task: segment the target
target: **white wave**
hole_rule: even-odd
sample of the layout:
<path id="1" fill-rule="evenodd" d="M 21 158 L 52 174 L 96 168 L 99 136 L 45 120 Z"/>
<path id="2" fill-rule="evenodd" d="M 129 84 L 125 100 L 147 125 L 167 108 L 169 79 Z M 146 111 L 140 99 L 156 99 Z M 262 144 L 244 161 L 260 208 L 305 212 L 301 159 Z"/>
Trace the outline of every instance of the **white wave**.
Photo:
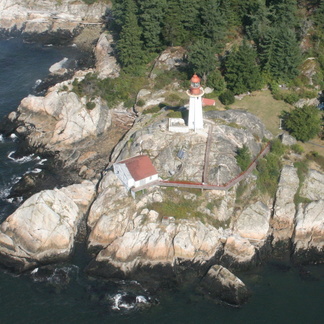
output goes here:
<path id="1" fill-rule="evenodd" d="M 140 296 L 136 296 L 136 304 L 142 303 L 143 304 L 147 304 L 148 302 L 148 301 L 144 296 L 138 295 Z"/>
<path id="2" fill-rule="evenodd" d="M 42 80 L 41 79 L 37 79 L 35 82 L 35 86 L 34 84 L 33 88 L 34 89 L 42 83 Z"/>
<path id="3" fill-rule="evenodd" d="M 0 192 L 0 199 L 6 199 L 6 197 L 8 197 L 10 193 L 11 188 L 3 188 L 5 189 L 1 189 Z M 9 200 L 8 198 L 7 201 Z"/>
<path id="4" fill-rule="evenodd" d="M 115 310 L 120 310 L 121 308 L 126 309 L 132 309 L 138 304 L 147 304 L 149 303 L 147 299 L 144 296 L 140 295 L 135 298 L 134 302 L 127 302 L 122 298 L 128 295 L 125 293 L 119 293 L 117 294 L 111 298 L 113 302 L 112 309 Z"/>
<path id="5" fill-rule="evenodd" d="M 41 157 L 37 157 L 36 159 L 40 159 L 40 161 L 36 164 L 39 165 L 44 165 L 44 163 L 48 160 L 46 159 L 41 159 L 39 158 Z"/>
<path id="6" fill-rule="evenodd" d="M 4 135 L 0 134 L 0 142 L 3 142 L 4 140 L 3 136 Z"/>
<path id="7" fill-rule="evenodd" d="M 14 140 L 17 139 L 17 134 L 16 136 L 13 132 L 10 136 L 10 138 Z"/>
<path id="8" fill-rule="evenodd" d="M 34 154 L 31 154 L 27 156 L 25 156 L 21 158 L 17 158 L 17 159 L 12 156 L 15 152 L 16 151 L 12 151 L 8 154 L 8 158 L 15 162 L 20 163 L 24 163 L 32 161 L 34 158 Z"/>
<path id="9" fill-rule="evenodd" d="M 30 274 L 34 274 L 38 272 L 38 268 L 36 268 L 30 272 L 32 273 Z"/>
<path id="10" fill-rule="evenodd" d="M 36 174 L 41 172 L 43 170 L 39 168 L 36 168 L 34 169 L 30 172 Z"/>

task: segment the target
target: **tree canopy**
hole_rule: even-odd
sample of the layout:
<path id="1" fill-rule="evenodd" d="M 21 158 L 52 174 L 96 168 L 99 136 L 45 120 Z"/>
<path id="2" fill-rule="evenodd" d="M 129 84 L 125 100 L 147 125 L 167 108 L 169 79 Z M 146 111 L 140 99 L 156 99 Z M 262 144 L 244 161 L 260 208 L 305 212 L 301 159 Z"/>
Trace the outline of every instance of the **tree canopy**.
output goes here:
<path id="1" fill-rule="evenodd" d="M 285 129 L 289 131 L 289 133 L 297 139 L 297 140 L 305 142 L 313 138 L 318 135 L 321 129 L 321 122 L 322 124 L 320 113 L 316 107 L 312 106 L 305 106 L 302 108 L 296 108 L 290 112 L 283 112 L 282 117 L 284 121 L 284 125 Z"/>

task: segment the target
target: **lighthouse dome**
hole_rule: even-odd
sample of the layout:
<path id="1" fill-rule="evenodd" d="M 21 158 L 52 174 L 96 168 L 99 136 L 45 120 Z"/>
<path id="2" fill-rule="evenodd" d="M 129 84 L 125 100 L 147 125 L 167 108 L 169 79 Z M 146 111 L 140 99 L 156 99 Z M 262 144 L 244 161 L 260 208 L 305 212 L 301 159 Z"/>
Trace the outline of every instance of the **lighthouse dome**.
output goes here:
<path id="1" fill-rule="evenodd" d="M 190 79 L 191 83 L 200 83 L 201 79 L 195 74 L 194 74 L 191 79 L 191 81 Z"/>

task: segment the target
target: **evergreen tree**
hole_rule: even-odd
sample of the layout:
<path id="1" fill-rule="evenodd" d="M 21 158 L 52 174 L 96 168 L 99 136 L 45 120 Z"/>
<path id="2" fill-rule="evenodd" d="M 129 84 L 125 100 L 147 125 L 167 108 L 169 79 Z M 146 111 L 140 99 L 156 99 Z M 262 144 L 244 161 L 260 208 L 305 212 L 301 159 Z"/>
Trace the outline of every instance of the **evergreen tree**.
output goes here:
<path id="1" fill-rule="evenodd" d="M 206 84 L 208 74 L 216 68 L 216 58 L 214 48 L 210 39 L 204 39 L 202 38 L 195 43 L 189 47 L 188 54 L 188 61 L 193 71 L 194 72 L 202 76 L 204 83 Z"/>
<path id="2" fill-rule="evenodd" d="M 166 45 L 176 46 L 183 44 L 186 38 L 186 31 L 183 24 L 181 19 L 182 17 L 182 13 L 181 8 L 177 0 L 169 0 L 166 12 L 164 21 L 163 34 Z"/>
<path id="3" fill-rule="evenodd" d="M 297 1 L 295 0 L 271 0 L 266 2 L 269 8 L 271 15 L 272 26 L 278 26 L 278 24 L 283 25 L 289 28 L 297 28 L 299 23 L 299 21 L 297 13 Z"/>
<path id="4" fill-rule="evenodd" d="M 227 84 L 227 88 L 231 90 L 236 94 L 243 93 L 247 91 L 253 91 L 261 88 L 262 80 L 259 67 L 256 62 L 257 54 L 253 47 L 247 42 L 243 41 L 242 45 L 238 49 L 231 52 L 226 60 L 225 65 L 226 70 L 225 75 L 225 80 Z"/>
<path id="5" fill-rule="evenodd" d="M 261 44 L 261 50 L 260 57 L 263 70 L 270 74 L 275 80 L 282 80 L 287 81 L 293 79 L 299 74 L 298 67 L 301 62 L 301 52 L 294 31 L 282 25 L 276 28 L 272 28 Z"/>
<path id="6" fill-rule="evenodd" d="M 221 0 L 206 0 L 202 2 L 201 13 L 201 19 L 202 33 L 204 37 L 210 38 L 216 51 L 220 51 L 223 48 L 225 39 L 227 34 L 227 29 L 226 18 L 224 14 L 221 9 Z"/>
<path id="7" fill-rule="evenodd" d="M 142 38 L 144 43 L 144 47 L 150 51 L 156 51 L 160 48 L 162 44 L 162 24 L 164 17 L 164 12 L 166 8 L 166 0 L 138 0 L 139 10 L 139 23 L 142 28 Z"/>
<path id="8" fill-rule="evenodd" d="M 142 48 L 143 44 L 141 40 L 142 31 L 138 24 L 137 17 L 137 8 L 134 0 L 125 0 L 125 10 L 124 23 L 121 30 L 117 44 L 118 58 L 124 70 L 128 71 L 132 71 L 144 62 L 144 53 Z"/>
<path id="9" fill-rule="evenodd" d="M 270 16 L 271 16 L 270 11 L 264 4 L 260 3 L 259 3 L 254 9 L 253 11 L 249 13 L 246 17 L 246 24 L 245 26 L 247 34 L 250 39 L 254 40 L 256 44 L 259 44 L 269 33 L 271 27 L 271 23 Z"/>
<path id="10" fill-rule="evenodd" d="M 208 75 L 207 81 L 206 84 L 207 86 L 213 88 L 215 93 L 218 94 L 222 93 L 224 92 L 226 88 L 226 84 L 224 78 L 219 70 L 220 69 L 215 69 L 215 70 L 210 72 Z"/>

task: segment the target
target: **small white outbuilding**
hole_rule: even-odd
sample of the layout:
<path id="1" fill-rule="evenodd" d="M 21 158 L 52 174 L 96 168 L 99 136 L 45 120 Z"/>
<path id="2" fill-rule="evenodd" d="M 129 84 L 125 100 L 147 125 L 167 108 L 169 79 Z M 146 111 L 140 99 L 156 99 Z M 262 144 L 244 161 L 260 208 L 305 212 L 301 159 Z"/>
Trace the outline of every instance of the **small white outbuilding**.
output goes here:
<path id="1" fill-rule="evenodd" d="M 145 185 L 154 181 L 158 180 L 158 174 L 155 168 L 150 159 L 147 155 L 140 155 L 131 158 L 114 163 L 113 168 L 114 172 L 126 187 L 129 191 L 132 187 L 136 188 Z"/>

